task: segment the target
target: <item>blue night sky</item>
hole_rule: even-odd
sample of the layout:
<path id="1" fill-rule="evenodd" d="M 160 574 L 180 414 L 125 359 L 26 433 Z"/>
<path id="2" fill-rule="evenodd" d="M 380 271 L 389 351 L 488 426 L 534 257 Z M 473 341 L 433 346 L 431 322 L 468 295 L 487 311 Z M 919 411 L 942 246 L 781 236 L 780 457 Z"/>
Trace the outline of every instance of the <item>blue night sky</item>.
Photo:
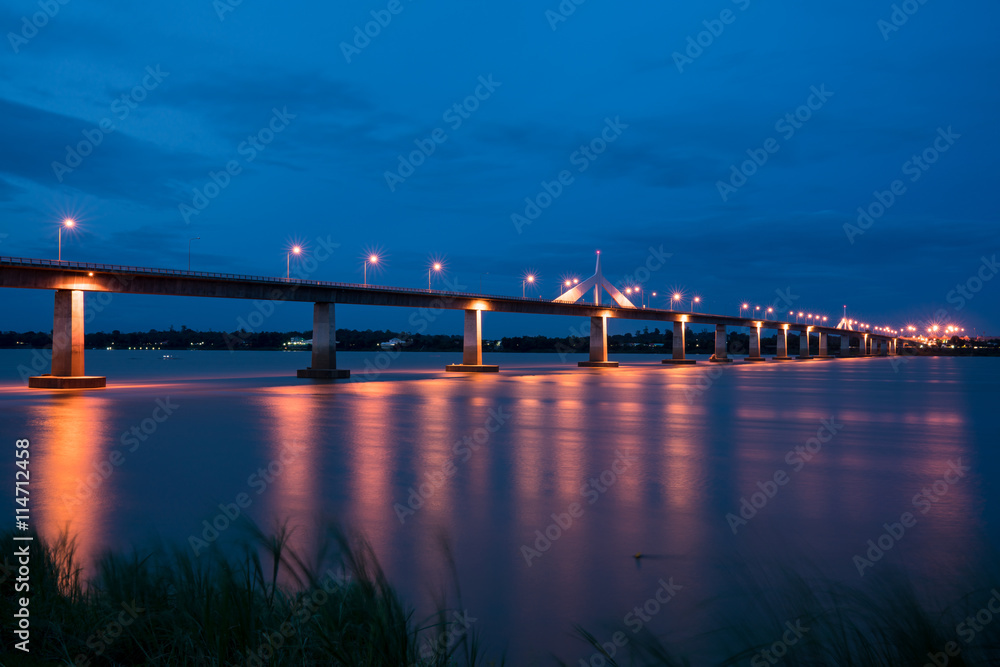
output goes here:
<path id="1" fill-rule="evenodd" d="M 15 0 L 0 7 L 4 54 L 0 82 L 0 255 L 55 259 L 58 220 L 72 214 L 80 225 L 63 239 L 63 259 L 186 269 L 190 237 L 195 270 L 283 276 L 288 246 L 301 241 L 312 256 L 326 244 L 340 244 L 307 274 L 314 279 L 360 283 L 365 252 L 378 247 L 385 265 L 373 280 L 383 284 L 425 288 L 430 257 L 443 259 L 449 279 L 459 288 L 490 293 L 519 295 L 526 270 L 540 275 L 538 296 L 556 297 L 562 277 L 589 277 L 599 248 L 607 277 L 619 282 L 650 262 L 646 291 L 698 293 L 707 312 L 736 314 L 740 300 L 766 305 L 791 292 L 795 308 L 838 316 L 846 303 L 851 315 L 879 324 L 925 323 L 935 317 L 1000 334 L 1000 279 L 992 260 L 1000 250 L 996 206 L 999 8 L 995 2 L 908 1 L 895 15 L 891 2 L 767 3 L 756 0 L 697 2 L 430 2 L 426 0 L 381 0 L 283 5 L 228 0 L 160 3 L 55 1 Z M 253 309 L 249 302 L 118 295 L 89 326 L 89 330 L 143 330 L 173 326 L 232 330 Z M 52 296 L 44 292 L 4 290 L 4 330 L 51 329 Z M 487 317 L 484 335 L 567 334 L 567 320 L 500 314 Z M 340 307 L 338 327 L 408 329 L 406 309 Z M 266 329 L 310 329 L 310 304 L 281 304 Z M 460 334 L 460 313 L 447 313 L 429 331 Z M 873 214 L 859 225 L 859 206 Z"/>

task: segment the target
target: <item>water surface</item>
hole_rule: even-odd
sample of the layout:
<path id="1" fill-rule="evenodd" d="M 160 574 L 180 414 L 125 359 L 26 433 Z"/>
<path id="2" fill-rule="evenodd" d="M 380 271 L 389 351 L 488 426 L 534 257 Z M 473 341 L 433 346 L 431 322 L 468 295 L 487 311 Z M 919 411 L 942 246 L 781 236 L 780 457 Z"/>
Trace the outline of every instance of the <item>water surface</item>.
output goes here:
<path id="1" fill-rule="evenodd" d="M 393 581 L 412 603 L 423 606 L 446 575 L 437 538 L 447 533 L 456 554 L 465 606 L 491 645 L 506 648 L 514 664 L 543 663 L 551 650 L 574 665 L 592 653 L 569 633 L 576 622 L 601 632 L 655 595 L 661 579 L 683 587 L 645 626 L 654 632 L 698 646 L 693 638 L 712 625 L 706 601 L 731 592 L 734 573 L 761 563 L 808 558 L 838 580 L 860 582 L 855 556 L 909 510 L 918 521 L 875 568 L 903 566 L 920 579 L 946 585 L 955 570 L 997 537 L 997 491 L 987 483 L 1000 471 L 996 453 L 997 359 L 942 358 L 872 359 L 666 368 L 658 356 L 622 355 L 619 369 L 576 369 L 577 356 L 502 354 L 485 360 L 502 365 L 500 374 L 444 374 L 443 367 L 459 355 L 443 353 L 340 353 L 339 365 L 355 372 L 352 381 L 317 383 L 295 379 L 294 370 L 308 366 L 308 353 L 87 351 L 88 373 L 108 375 L 106 390 L 52 392 L 25 388 L 17 367 L 31 365 L 31 351 L 0 351 L 0 425 L 7 439 L 30 438 L 33 521 L 46 536 L 70 525 L 85 558 L 159 537 L 186 544 L 242 493 L 251 501 L 244 511 L 266 527 L 286 517 L 299 526 L 292 543 L 307 551 L 321 539 L 315 521 L 334 516 L 366 532 Z M 922 513 L 913 498 L 942 477 L 956 461 L 969 469 Z M 757 491 L 774 493 L 745 525 L 727 518 Z M 794 448 L 821 445 L 807 462 Z M 8 480 L 14 472 L 12 455 L 0 463 Z M 777 472 L 788 476 L 785 485 L 771 486 Z M 558 537 L 547 546 L 536 530 Z M 553 513 L 568 527 L 553 529 Z"/>

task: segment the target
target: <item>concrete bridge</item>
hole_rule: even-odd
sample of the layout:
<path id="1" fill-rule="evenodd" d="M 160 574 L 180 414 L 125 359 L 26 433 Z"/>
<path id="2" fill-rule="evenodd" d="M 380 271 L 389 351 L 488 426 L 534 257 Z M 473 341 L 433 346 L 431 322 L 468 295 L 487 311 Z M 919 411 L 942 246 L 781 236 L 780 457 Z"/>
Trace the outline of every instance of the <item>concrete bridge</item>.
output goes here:
<path id="1" fill-rule="evenodd" d="M 304 280 L 8 257 L 0 257 L 0 287 L 55 291 L 51 374 L 29 378 L 30 388 L 88 388 L 105 386 L 106 378 L 84 374 L 84 295 L 88 292 L 310 302 L 314 304 L 312 362 L 310 368 L 298 370 L 298 377 L 320 379 L 347 378 L 351 371 L 337 368 L 335 342 L 335 304 L 465 310 L 463 362 L 446 366 L 446 371 L 497 371 L 499 366 L 482 364 L 483 312 L 503 312 L 590 318 L 590 359 L 578 364 L 587 367 L 614 367 L 619 362 L 607 360 L 607 320 L 611 318 L 673 323 L 673 355 L 664 364 L 693 364 L 685 355 L 685 326 L 693 324 L 716 326 L 714 363 L 730 363 L 725 336 L 729 327 L 750 328 L 750 354 L 743 361 L 763 362 L 760 343 L 762 329 L 777 330 L 777 361 L 828 359 L 828 336 L 840 336 L 842 356 L 896 355 L 899 338 L 869 331 L 849 331 L 820 325 L 642 308 L 632 308 L 595 304 L 556 302 L 539 299 L 408 288 Z M 788 336 L 800 336 L 800 354 L 795 358 L 788 356 Z M 809 340 L 818 337 L 818 355 L 810 355 Z"/>

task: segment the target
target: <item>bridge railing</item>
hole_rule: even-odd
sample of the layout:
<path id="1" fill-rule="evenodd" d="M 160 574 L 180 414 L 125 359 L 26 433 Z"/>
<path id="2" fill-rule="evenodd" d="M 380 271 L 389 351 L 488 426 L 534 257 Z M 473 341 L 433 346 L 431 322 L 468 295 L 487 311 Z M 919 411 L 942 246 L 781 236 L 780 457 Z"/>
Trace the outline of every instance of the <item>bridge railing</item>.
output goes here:
<path id="1" fill-rule="evenodd" d="M 159 276 L 198 277 L 248 282 L 262 282 L 277 285 L 295 285 L 361 289 L 377 291 L 405 292 L 417 294 L 435 294 L 445 296 L 458 296 L 466 298 L 487 298 L 550 303 L 550 300 L 540 297 L 518 297 L 514 296 L 447 291 L 418 288 L 324 281 L 224 273 L 195 271 L 80 262 L 10 257 L 0 256 L 0 265 L 21 266 L 40 266 L 52 268 L 82 269 Z"/>
<path id="2" fill-rule="evenodd" d="M 196 277 L 229 280 L 233 281 L 265 283 L 284 286 L 293 285 L 361 289 L 384 292 L 404 292 L 418 294 L 432 294 L 448 297 L 483 298 L 538 303 L 551 303 L 551 300 L 541 297 L 522 297 L 424 289 L 417 288 L 323 281 L 305 280 L 294 278 L 287 279 L 263 276 L 195 271 L 80 262 L 25 258 L 0 256 L 0 266 L 36 266 L 52 268 L 82 269 L 156 276 Z M 690 315 L 751 321 L 755 318 L 733 318 L 705 313 L 685 313 L 665 309 L 648 308 L 644 310 Z M 614 304 L 600 307 L 610 310 L 621 311 L 631 311 Z M 790 322 L 773 321 L 777 323 L 794 324 Z M 871 333 L 858 331 L 853 333 Z M 586 306 L 591 304 L 577 304 Z"/>

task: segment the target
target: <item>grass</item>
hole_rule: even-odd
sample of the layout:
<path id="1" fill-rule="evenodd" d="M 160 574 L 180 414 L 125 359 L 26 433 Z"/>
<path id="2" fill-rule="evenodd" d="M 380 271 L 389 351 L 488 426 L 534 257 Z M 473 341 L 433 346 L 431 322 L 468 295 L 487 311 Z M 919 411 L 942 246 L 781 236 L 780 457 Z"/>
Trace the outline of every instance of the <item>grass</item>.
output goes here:
<path id="1" fill-rule="evenodd" d="M 16 610 L 15 576 L 8 576 L 0 585 L 5 656 L 2 664 L 149 665 L 345 665 L 364 667 L 410 665 L 425 667 L 497 665 L 503 662 L 486 662 L 476 630 L 467 630 L 442 603 L 432 617 L 418 621 L 390 586 L 368 542 L 332 526 L 311 565 L 287 548 L 289 532 L 284 526 L 269 536 L 248 525 L 250 537 L 234 557 L 216 550 L 196 558 L 188 550 L 160 545 L 147 553 L 109 554 L 100 559 L 94 578 L 84 582 L 72 539 L 64 536 L 48 544 L 36 537 L 33 543 L 30 580 L 31 656 L 11 649 L 11 620 Z M 9 532 L 0 536 L 4 555 L 13 554 L 17 543 Z"/>
<path id="2" fill-rule="evenodd" d="M 226 555 L 217 549 L 196 558 L 187 548 L 158 545 L 141 552 L 104 555 L 89 580 L 84 579 L 72 539 L 64 535 L 51 542 L 33 541 L 31 568 L 31 655 L 11 650 L 11 621 L 16 610 L 15 573 L 0 580 L 0 616 L 6 653 L 0 660 L 4 666 L 44 664 L 85 665 L 318 665 L 443 667 L 449 665 L 473 667 L 504 664 L 486 655 L 477 628 L 466 628 L 454 612 L 463 610 L 455 564 L 445 541 L 442 552 L 453 579 L 453 591 L 441 593 L 433 615 L 421 619 L 402 601 L 387 580 L 368 541 L 332 525 L 308 562 L 288 548 L 290 531 L 284 526 L 269 535 L 246 523 L 247 539 Z M 704 615 L 714 630 L 683 641 L 664 640 L 645 629 L 636 636 L 622 626 L 630 643 L 613 658 L 605 652 L 596 634 L 578 626 L 577 633 L 594 657 L 583 664 L 681 667 L 708 648 L 716 655 L 697 664 L 888 667 L 932 664 L 929 654 L 942 656 L 948 642 L 955 642 L 962 652 L 946 661 L 952 667 L 1000 665 L 1000 613 L 966 641 L 958 629 L 965 618 L 976 615 L 1000 587 L 996 567 L 981 568 L 962 577 L 948 603 L 938 602 L 925 588 L 886 566 L 856 585 L 840 583 L 801 569 L 749 569 L 745 564 L 736 570 L 732 594 L 703 602 Z M 808 629 L 779 657 L 764 655 L 789 629 L 788 623 Z M 0 536 L 7 565 L 18 543 L 9 531 Z"/>
<path id="3" fill-rule="evenodd" d="M 817 572 L 803 572 L 803 567 L 749 568 L 744 564 L 740 571 L 734 570 L 733 593 L 703 603 L 715 629 L 687 643 L 704 655 L 707 646 L 716 656 L 709 664 L 729 667 L 734 665 L 802 667 L 833 666 L 868 667 L 924 666 L 949 667 L 1000 666 L 1000 613 L 970 636 L 971 626 L 962 624 L 982 610 L 1000 587 L 995 566 L 963 573 L 949 602 L 943 604 L 924 582 L 918 584 L 900 571 L 883 564 L 879 573 L 869 572 L 864 581 L 856 584 L 837 582 Z M 661 639 L 644 631 L 627 645 L 626 660 L 620 653 L 612 658 L 594 634 L 577 625 L 576 634 L 608 666 L 641 665 L 679 667 L 692 664 L 683 652 Z M 943 653 L 950 641 L 960 650 L 954 657 Z M 774 650 L 786 635 L 791 642 Z M 604 636 L 626 628 L 612 626 Z M 798 636 L 790 630 L 799 627 Z"/>

